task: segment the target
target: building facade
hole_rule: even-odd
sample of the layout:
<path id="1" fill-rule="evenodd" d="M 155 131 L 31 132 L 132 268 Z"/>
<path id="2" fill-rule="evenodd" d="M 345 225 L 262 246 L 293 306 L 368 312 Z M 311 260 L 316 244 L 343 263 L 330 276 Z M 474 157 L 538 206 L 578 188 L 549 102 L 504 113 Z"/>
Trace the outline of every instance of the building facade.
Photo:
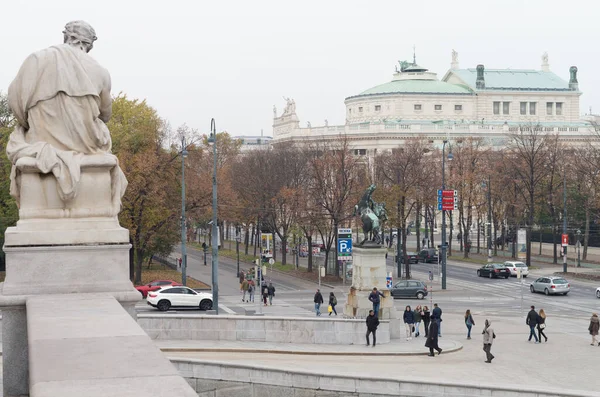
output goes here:
<path id="1" fill-rule="evenodd" d="M 288 99 L 285 109 L 280 116 L 274 108 L 273 133 L 273 144 L 290 142 L 303 143 L 318 140 L 336 140 L 341 135 L 348 135 L 357 154 L 371 156 L 382 150 L 388 150 L 399 146 L 411 139 L 425 139 L 437 146 L 445 139 L 459 139 L 469 137 L 483 137 L 493 146 L 503 146 L 507 141 L 508 134 L 526 126 L 537 126 L 549 133 L 559 133 L 560 138 L 574 143 L 587 141 L 593 130 L 589 121 L 580 117 L 580 92 L 577 77 L 577 67 L 573 66 L 569 69 L 569 80 L 564 80 L 550 70 L 547 53 L 543 55 L 541 69 L 487 69 L 482 63 L 474 68 L 460 69 L 458 59 L 458 54 L 453 50 L 451 67 L 441 80 L 432 72 L 416 63 L 416 59 L 411 63 L 401 62 L 390 82 L 382 84 L 345 99 L 346 110 L 345 125 L 312 127 L 309 123 L 302 127 L 295 110 L 296 104 L 292 99 Z"/>

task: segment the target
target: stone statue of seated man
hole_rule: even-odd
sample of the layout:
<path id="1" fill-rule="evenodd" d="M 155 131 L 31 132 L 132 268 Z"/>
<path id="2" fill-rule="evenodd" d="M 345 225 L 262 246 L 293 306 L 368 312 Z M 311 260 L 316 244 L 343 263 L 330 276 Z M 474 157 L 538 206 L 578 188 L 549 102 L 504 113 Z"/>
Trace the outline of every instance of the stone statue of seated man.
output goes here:
<path id="1" fill-rule="evenodd" d="M 128 184 L 115 156 L 111 154 L 111 135 L 105 123 L 110 119 L 112 106 L 110 74 L 88 54 L 97 38 L 94 29 L 84 21 L 68 22 L 63 32 L 64 43 L 31 54 L 24 62 L 8 91 L 9 105 L 17 120 L 17 126 L 11 134 L 7 147 L 7 154 L 12 163 L 11 182 L 11 193 L 16 199 L 20 209 L 20 218 L 69 218 L 102 216 L 116 217 L 120 209 L 121 199 Z M 97 203 L 101 198 L 82 195 L 82 175 L 88 172 L 95 175 L 85 182 L 90 185 L 104 184 L 93 188 L 106 190 L 104 196 L 109 202 Z M 24 194 L 44 196 L 25 200 Z"/>

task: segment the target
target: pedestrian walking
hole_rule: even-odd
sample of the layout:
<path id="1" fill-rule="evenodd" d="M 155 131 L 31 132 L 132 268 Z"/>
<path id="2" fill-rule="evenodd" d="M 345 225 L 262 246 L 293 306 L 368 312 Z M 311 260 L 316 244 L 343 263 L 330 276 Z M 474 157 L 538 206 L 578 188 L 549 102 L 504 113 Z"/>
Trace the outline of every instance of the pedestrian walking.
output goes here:
<path id="1" fill-rule="evenodd" d="M 465 324 L 467 328 L 468 331 L 467 338 L 469 341 L 471 338 L 471 330 L 475 323 L 471 314 L 470 309 L 467 309 L 464 318 L 465 316 Z"/>
<path id="2" fill-rule="evenodd" d="M 429 354 L 430 358 L 434 356 L 434 349 L 441 355 L 442 349 L 438 345 L 438 323 L 432 320 L 428 331 L 428 335 L 426 341 L 425 346 L 429 348 L 430 353 Z"/>
<path id="3" fill-rule="evenodd" d="M 439 307 L 437 303 L 434 303 L 434 308 L 431 315 L 431 320 L 437 323 L 437 327 L 438 337 L 441 337 L 441 329 L 442 315 L 442 311 Z"/>
<path id="4" fill-rule="evenodd" d="M 275 295 L 275 288 L 271 282 L 269 282 L 268 289 L 269 306 L 270 305 L 272 305 L 272 301 Z"/>
<path id="5" fill-rule="evenodd" d="M 542 341 L 542 337 L 543 335 L 547 343 L 548 339 L 544 332 L 544 331 L 546 327 L 546 315 L 543 309 L 539 310 L 538 318 L 538 322 L 537 326 L 538 336 L 540 342 Z"/>
<path id="6" fill-rule="evenodd" d="M 319 316 L 321 315 L 320 308 L 321 305 L 324 301 L 321 293 L 319 289 L 317 289 L 315 294 L 314 296 L 314 300 L 316 315 Z"/>
<path id="7" fill-rule="evenodd" d="M 415 337 L 417 337 L 421 334 L 419 330 L 423 315 L 423 311 L 422 306 L 418 305 L 413 312 L 415 329 Z"/>
<path id="8" fill-rule="evenodd" d="M 374 287 L 372 291 L 369 295 L 368 299 L 372 302 L 373 306 L 373 312 L 374 310 L 376 316 L 380 315 L 379 314 L 380 302 L 380 297 L 384 297 L 384 295 L 375 288 Z"/>
<path id="9" fill-rule="evenodd" d="M 245 275 L 243 271 L 240 271 L 239 276 L 239 281 L 240 285 L 242 284 L 245 279 Z"/>
<path id="10" fill-rule="evenodd" d="M 535 310 L 535 306 L 531 305 L 531 309 L 528 313 L 526 320 L 526 324 L 530 327 L 530 334 L 528 340 L 529 341 L 531 341 L 532 337 L 535 338 L 535 343 L 540 343 L 536 334 L 536 327 L 538 323 L 539 319 L 539 315 L 538 314 Z"/>
<path id="11" fill-rule="evenodd" d="M 412 339 L 412 334 L 414 326 L 414 314 L 410 306 L 406 306 L 405 310 L 403 314 L 403 320 L 405 325 L 406 333 L 406 339 L 407 341 Z"/>
<path id="12" fill-rule="evenodd" d="M 262 288 L 262 298 L 264 306 L 267 306 L 268 292 L 268 287 L 267 285 L 263 285 Z"/>
<path id="13" fill-rule="evenodd" d="M 254 302 L 254 294 L 255 290 L 254 281 L 250 279 L 248 289 L 249 298 L 249 302 Z"/>
<path id="14" fill-rule="evenodd" d="M 495 356 L 491 352 L 491 348 L 494 338 L 496 337 L 492 327 L 490 327 L 491 321 L 487 319 L 485 321 L 485 326 L 483 332 L 482 331 L 483 337 L 483 349 L 486 354 L 486 363 L 491 363 Z"/>
<path id="15" fill-rule="evenodd" d="M 336 306 L 337 304 L 337 299 L 334 294 L 334 292 L 330 292 L 329 298 L 329 302 L 328 303 L 331 308 L 331 311 L 327 310 L 329 311 L 329 316 L 331 316 L 332 311 L 337 316 Z"/>
<path id="16" fill-rule="evenodd" d="M 242 302 L 248 302 L 248 300 L 246 300 L 246 295 L 248 294 L 249 288 L 249 284 L 248 280 L 243 280 L 240 288 L 243 295 L 242 296 Z"/>
<path id="17" fill-rule="evenodd" d="M 375 347 L 376 343 L 376 330 L 379 324 L 379 320 L 377 316 L 375 314 L 374 310 L 370 310 L 368 315 L 366 319 L 367 330 L 366 337 L 366 345 L 369 346 L 370 344 L 369 337 L 371 333 L 373 336 L 373 347 Z"/>
<path id="18" fill-rule="evenodd" d="M 424 306 L 423 309 L 423 316 L 422 316 L 424 324 L 425 332 L 425 336 L 427 339 L 428 335 L 428 332 L 431 320 L 431 315 L 428 306 Z"/>
<path id="19" fill-rule="evenodd" d="M 591 344 L 593 347 L 596 343 L 599 347 L 600 345 L 600 344 L 597 339 L 598 333 L 599 335 L 600 326 L 600 322 L 597 313 L 593 313 L 591 318 L 590 319 L 590 324 L 588 328 L 589 333 L 592 337 L 592 342 Z"/>

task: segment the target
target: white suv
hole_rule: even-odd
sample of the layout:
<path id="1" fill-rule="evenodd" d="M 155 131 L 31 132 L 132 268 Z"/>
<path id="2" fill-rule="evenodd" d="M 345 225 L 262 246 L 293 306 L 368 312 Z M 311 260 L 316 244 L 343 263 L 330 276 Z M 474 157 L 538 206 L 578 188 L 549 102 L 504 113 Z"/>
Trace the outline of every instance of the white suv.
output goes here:
<path id="1" fill-rule="evenodd" d="M 505 263 L 504 261 L 504 266 L 510 270 L 511 276 L 517 276 L 517 269 L 520 269 L 522 276 L 522 277 L 526 278 L 529 274 L 529 270 L 526 264 L 522 262 L 516 261 L 506 261 Z"/>

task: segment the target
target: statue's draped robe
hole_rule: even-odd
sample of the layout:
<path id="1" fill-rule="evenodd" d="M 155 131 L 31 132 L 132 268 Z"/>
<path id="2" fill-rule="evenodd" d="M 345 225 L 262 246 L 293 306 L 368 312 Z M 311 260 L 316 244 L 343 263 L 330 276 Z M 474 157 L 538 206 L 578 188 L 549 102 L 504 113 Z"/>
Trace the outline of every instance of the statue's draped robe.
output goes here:
<path id="1" fill-rule="evenodd" d="M 80 173 L 81 158 L 86 154 L 109 154 L 111 149 L 111 138 L 106 123 L 111 116 L 112 102 L 110 94 L 110 77 L 108 71 L 99 65 L 94 59 L 84 52 L 66 44 L 51 47 L 33 54 L 26 59 L 8 90 L 8 102 L 19 124 L 11 134 L 7 147 L 7 154 L 13 165 L 11 176 L 11 194 L 19 201 L 18 171 L 14 164 L 22 157 L 34 157 L 38 168 L 44 173 L 52 173 L 57 178 L 59 195 L 65 202 L 76 197 Z M 113 201 L 120 201 L 127 185 L 126 179 L 118 164 L 111 172 Z"/>

